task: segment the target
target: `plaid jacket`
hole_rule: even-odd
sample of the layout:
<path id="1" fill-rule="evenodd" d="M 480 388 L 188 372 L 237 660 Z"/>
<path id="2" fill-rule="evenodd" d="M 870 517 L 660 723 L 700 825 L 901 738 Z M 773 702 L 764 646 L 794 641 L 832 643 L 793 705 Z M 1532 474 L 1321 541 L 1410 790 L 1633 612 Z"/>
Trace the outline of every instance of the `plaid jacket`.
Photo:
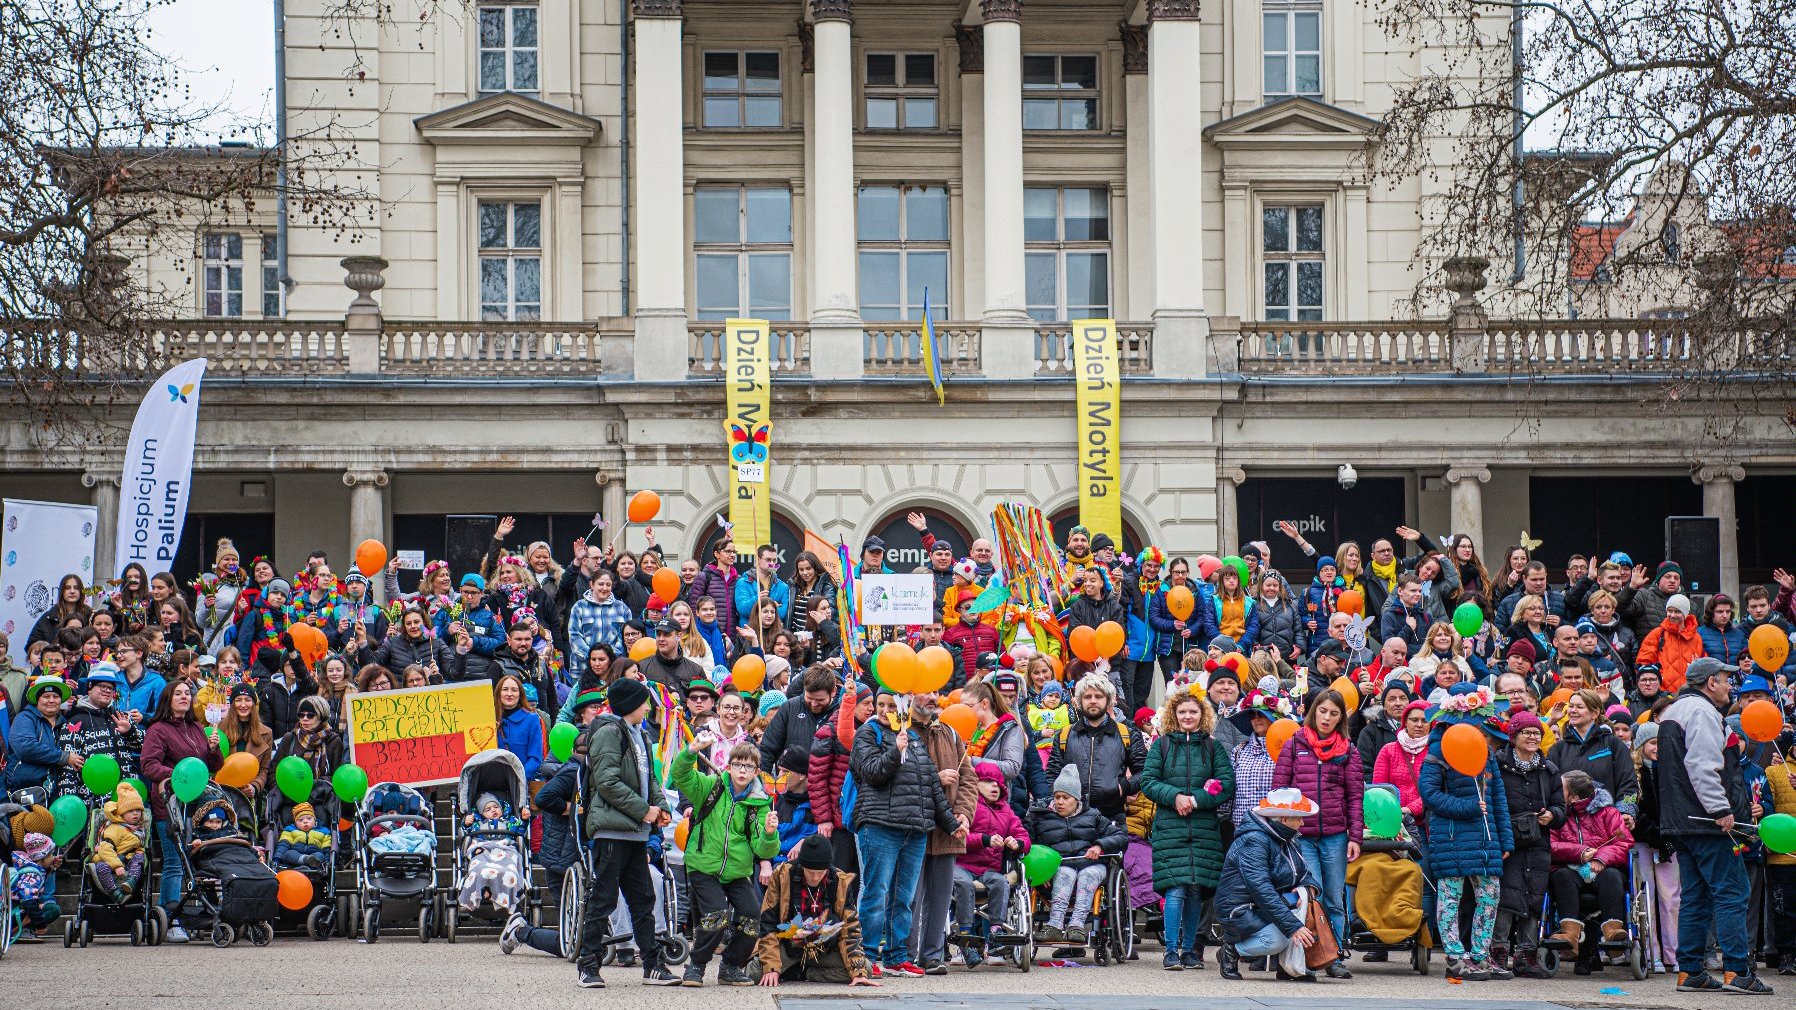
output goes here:
<path id="1" fill-rule="evenodd" d="M 615 596 L 601 603 L 593 599 L 590 592 L 576 602 L 569 615 L 568 626 L 569 651 L 567 665 L 572 681 L 576 683 L 587 668 L 587 655 L 592 645 L 603 642 L 621 653 L 622 649 L 621 630 L 632 617 L 629 607 Z"/>

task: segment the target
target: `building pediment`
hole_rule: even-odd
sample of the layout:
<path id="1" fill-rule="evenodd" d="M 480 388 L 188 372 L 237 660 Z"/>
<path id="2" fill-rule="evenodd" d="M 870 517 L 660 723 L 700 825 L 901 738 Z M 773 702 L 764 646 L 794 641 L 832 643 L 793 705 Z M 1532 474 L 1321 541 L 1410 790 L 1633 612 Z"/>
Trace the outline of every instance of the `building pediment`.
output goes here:
<path id="1" fill-rule="evenodd" d="M 1293 97 L 1277 101 L 1210 125 L 1204 131 L 1207 138 L 1220 147 L 1292 146 L 1361 147 L 1370 139 L 1379 124 L 1374 119 L 1309 98 Z"/>
<path id="2" fill-rule="evenodd" d="M 421 117 L 414 121 L 422 136 L 433 145 L 478 144 L 516 144 L 586 146 L 597 137 L 602 127 L 599 121 L 521 94 L 506 92 L 484 97 Z"/>

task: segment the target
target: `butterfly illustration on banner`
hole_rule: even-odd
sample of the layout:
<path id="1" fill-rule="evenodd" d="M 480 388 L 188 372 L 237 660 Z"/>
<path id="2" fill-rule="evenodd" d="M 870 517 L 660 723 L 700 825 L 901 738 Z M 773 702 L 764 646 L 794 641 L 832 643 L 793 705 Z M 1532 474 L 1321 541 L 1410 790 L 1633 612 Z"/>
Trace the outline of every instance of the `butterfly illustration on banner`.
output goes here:
<path id="1" fill-rule="evenodd" d="M 195 388 L 195 384 L 190 382 L 178 387 L 172 384 L 165 384 L 166 389 L 170 396 L 170 402 L 190 403 L 188 398 Z"/>
<path id="2" fill-rule="evenodd" d="M 728 430 L 730 458 L 735 463 L 765 463 L 768 457 L 769 425 L 765 424 L 754 426 L 752 430 L 740 424 L 725 423 Z"/>

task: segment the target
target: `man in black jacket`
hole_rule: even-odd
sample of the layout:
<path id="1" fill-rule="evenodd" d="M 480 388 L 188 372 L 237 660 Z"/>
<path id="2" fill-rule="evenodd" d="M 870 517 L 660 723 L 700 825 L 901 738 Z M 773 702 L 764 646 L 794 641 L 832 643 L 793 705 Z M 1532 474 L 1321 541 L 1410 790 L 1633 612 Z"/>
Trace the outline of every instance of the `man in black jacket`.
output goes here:
<path id="1" fill-rule="evenodd" d="M 1773 991 L 1753 974 L 1748 878 L 1742 858 L 1734 852 L 1731 834 L 1737 822 L 1751 822 L 1738 749 L 1727 746 L 1727 729 L 1720 713 L 1729 704 L 1731 689 L 1727 674 L 1738 669 L 1706 656 L 1689 662 L 1684 689 L 1660 718 L 1659 761 L 1660 834 L 1676 846 L 1680 876 L 1681 904 L 1678 926 L 1678 991 L 1768 994 Z M 1706 972 L 1704 962 L 1707 938 L 1712 928 L 1723 953 L 1725 979 L 1716 980 Z"/>
<path id="2" fill-rule="evenodd" d="M 764 732 L 760 744 L 762 770 L 775 775 L 779 757 L 791 746 L 809 746 L 820 725 L 834 718 L 840 682 L 834 670 L 824 664 L 815 664 L 806 669 L 800 680 L 802 695 L 790 699 L 775 712 Z"/>
<path id="3" fill-rule="evenodd" d="M 1063 766 L 1076 765 L 1085 794 L 1081 799 L 1108 818 L 1119 819 L 1125 815 L 1125 798 L 1139 791 L 1139 777 L 1145 765 L 1145 746 L 1140 735 L 1112 715 L 1116 699 L 1114 686 L 1106 677 L 1093 673 L 1079 680 L 1074 692 L 1079 717 L 1059 733 L 1053 745 L 1047 768 L 1049 780 L 1057 779 Z"/>

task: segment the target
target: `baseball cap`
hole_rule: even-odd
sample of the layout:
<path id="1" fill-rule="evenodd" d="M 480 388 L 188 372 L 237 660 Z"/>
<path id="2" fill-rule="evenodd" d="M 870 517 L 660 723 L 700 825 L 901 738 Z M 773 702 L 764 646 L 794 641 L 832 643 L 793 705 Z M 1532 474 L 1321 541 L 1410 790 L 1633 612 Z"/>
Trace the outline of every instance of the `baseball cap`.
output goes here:
<path id="1" fill-rule="evenodd" d="M 1700 686 L 1716 675 L 1737 672 L 1740 667 L 1725 664 L 1711 657 L 1699 657 L 1688 664 L 1685 675 L 1687 683 Z"/>

